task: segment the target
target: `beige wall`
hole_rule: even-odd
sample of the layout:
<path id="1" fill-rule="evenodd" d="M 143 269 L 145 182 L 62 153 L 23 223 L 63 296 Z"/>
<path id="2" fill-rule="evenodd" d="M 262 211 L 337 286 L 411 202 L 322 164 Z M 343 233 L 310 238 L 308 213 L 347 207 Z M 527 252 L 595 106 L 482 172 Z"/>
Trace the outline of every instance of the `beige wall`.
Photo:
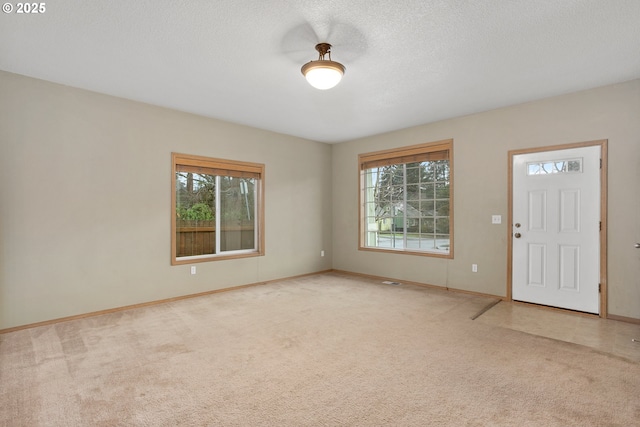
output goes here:
<path id="1" fill-rule="evenodd" d="M 164 109 L 7 73 L 0 71 L 0 329 L 89 312 L 324 270 L 331 268 L 331 146 L 324 144 Z M 266 256 L 197 264 L 198 273 L 193 277 L 189 272 L 189 265 L 170 266 L 170 176 L 172 151 L 266 164 Z M 323 248 L 328 256 L 319 257 Z"/>
<path id="2" fill-rule="evenodd" d="M 609 139 L 609 233 L 608 246 L 609 314 L 640 319 L 640 250 L 632 248 L 640 239 L 640 79 L 629 82 L 425 125 L 344 143 L 333 147 L 333 268 L 338 269 L 495 295 L 505 296 L 507 275 L 508 151 L 512 150 L 603 139 Z M 358 183 L 357 156 L 361 153 L 439 140 L 454 138 L 454 166 L 455 256 L 452 260 L 403 255 L 375 253 L 357 250 Z M 503 215 L 503 225 L 491 225 L 491 214 Z M 471 263 L 478 263 L 478 273 L 471 273 Z"/>
<path id="3" fill-rule="evenodd" d="M 609 313 L 640 319 L 640 251 L 633 248 L 640 235 L 640 80 L 426 125 L 333 146 L 210 119 L 0 72 L 0 329 L 89 312 L 301 274 L 332 268 L 497 295 L 506 294 L 507 196 L 507 150 L 603 139 L 609 139 Z M 358 251 L 357 154 L 448 138 L 454 138 L 455 174 L 455 258 L 451 260 Z M 266 256 L 197 264 L 198 275 L 189 275 L 189 265 L 170 267 L 170 152 L 175 152 L 266 163 Z M 503 225 L 490 225 L 491 214 L 503 214 Z M 471 263 L 479 264 L 479 273 L 471 273 Z M 327 257 L 318 256 L 324 248 Z"/>

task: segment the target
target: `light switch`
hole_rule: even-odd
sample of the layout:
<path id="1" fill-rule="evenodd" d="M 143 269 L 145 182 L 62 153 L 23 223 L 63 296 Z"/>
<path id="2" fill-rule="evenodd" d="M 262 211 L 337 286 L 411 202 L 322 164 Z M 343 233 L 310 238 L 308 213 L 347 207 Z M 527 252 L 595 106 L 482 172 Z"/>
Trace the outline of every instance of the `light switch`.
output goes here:
<path id="1" fill-rule="evenodd" d="M 492 224 L 501 224 L 501 215 L 492 215 Z"/>

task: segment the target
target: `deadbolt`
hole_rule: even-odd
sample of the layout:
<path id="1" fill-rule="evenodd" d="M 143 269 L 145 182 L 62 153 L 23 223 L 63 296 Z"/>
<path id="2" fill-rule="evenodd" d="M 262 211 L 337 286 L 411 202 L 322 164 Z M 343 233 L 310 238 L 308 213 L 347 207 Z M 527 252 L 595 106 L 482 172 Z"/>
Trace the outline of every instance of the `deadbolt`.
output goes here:
<path id="1" fill-rule="evenodd" d="M 516 228 L 520 228 L 521 226 L 521 224 L 520 223 L 516 223 L 515 226 Z"/>
<path id="2" fill-rule="evenodd" d="M 519 238 L 521 237 L 521 233 L 515 233 L 514 236 L 515 238 Z"/>

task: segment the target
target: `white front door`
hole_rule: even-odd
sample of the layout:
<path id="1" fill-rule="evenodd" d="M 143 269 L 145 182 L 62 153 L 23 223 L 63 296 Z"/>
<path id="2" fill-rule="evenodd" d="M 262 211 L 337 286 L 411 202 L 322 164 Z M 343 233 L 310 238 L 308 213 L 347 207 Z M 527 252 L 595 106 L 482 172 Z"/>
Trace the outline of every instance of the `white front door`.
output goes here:
<path id="1" fill-rule="evenodd" d="M 600 269 L 600 145 L 577 148 L 513 155 L 512 234 L 512 299 L 591 313 L 600 313 L 599 285 Z"/>

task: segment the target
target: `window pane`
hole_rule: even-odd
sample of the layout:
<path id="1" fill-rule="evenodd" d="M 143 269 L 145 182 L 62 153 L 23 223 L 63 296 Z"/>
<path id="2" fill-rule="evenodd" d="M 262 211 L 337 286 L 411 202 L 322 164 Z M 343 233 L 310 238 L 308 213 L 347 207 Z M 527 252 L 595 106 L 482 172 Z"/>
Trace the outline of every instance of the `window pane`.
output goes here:
<path id="1" fill-rule="evenodd" d="M 394 217 L 393 218 L 392 231 L 403 231 L 404 229 L 404 218 L 401 216 L 396 216 Z"/>
<path id="2" fill-rule="evenodd" d="M 435 212 L 435 202 L 432 200 L 427 200 L 425 201 L 421 201 L 420 204 L 420 211 L 422 216 L 433 216 Z"/>
<path id="3" fill-rule="evenodd" d="M 573 159 L 569 160 L 556 160 L 541 162 L 533 162 L 527 164 L 527 175 L 541 175 L 563 173 L 578 173 L 582 172 L 582 159 Z"/>
<path id="4" fill-rule="evenodd" d="M 449 162 L 447 161 L 437 161 L 432 163 L 436 164 L 435 165 L 436 171 L 435 180 L 438 181 L 449 181 Z"/>
<path id="5" fill-rule="evenodd" d="M 401 185 L 397 186 L 392 186 L 389 190 L 387 200 L 398 201 L 403 201 L 404 199 L 404 185 Z"/>
<path id="6" fill-rule="evenodd" d="M 582 164 L 580 160 L 571 160 L 567 162 L 567 168 L 568 172 L 580 172 L 582 168 Z"/>
<path id="7" fill-rule="evenodd" d="M 375 217 L 377 214 L 376 207 L 377 205 L 373 202 L 369 202 L 371 203 L 366 203 L 365 208 L 365 215 L 368 217 Z"/>
<path id="8" fill-rule="evenodd" d="M 433 183 L 425 183 L 420 186 L 420 195 L 421 199 L 433 199 L 435 194 L 435 190 L 434 185 Z"/>
<path id="9" fill-rule="evenodd" d="M 434 233 L 435 231 L 435 226 L 434 228 L 435 220 L 432 218 L 421 218 L 420 223 L 421 221 L 421 227 L 420 229 L 421 233 Z"/>
<path id="10" fill-rule="evenodd" d="M 419 200 L 420 196 L 420 188 L 418 184 L 414 184 L 410 185 L 408 183 L 407 188 L 407 200 Z"/>
<path id="11" fill-rule="evenodd" d="M 418 163 L 407 164 L 406 175 L 406 180 L 407 184 L 418 184 L 420 181 L 421 172 L 421 168 L 415 167 L 421 165 Z M 410 167 L 411 164 L 414 167 Z"/>
<path id="12" fill-rule="evenodd" d="M 221 251 L 230 251 L 255 248 L 254 218 L 255 214 L 255 209 L 254 205 L 255 201 L 255 179 L 225 176 L 220 178 L 220 234 L 220 241 Z"/>
<path id="13" fill-rule="evenodd" d="M 447 217 L 443 218 L 438 218 L 434 220 L 435 222 L 435 231 L 436 233 L 449 234 L 449 219 L 450 218 Z"/>
<path id="14" fill-rule="evenodd" d="M 435 215 L 433 216 L 448 216 L 449 214 L 449 200 L 437 200 L 435 204 L 436 206 Z"/>
<path id="15" fill-rule="evenodd" d="M 420 248 L 424 250 L 434 250 L 436 249 L 435 238 L 433 235 L 421 235 L 419 242 L 420 242 Z"/>
<path id="16" fill-rule="evenodd" d="M 407 235 L 409 235 L 409 233 L 417 233 L 419 232 L 420 222 L 419 218 L 407 218 L 406 223 L 405 222 L 406 227 L 405 232 L 406 230 Z"/>
<path id="17" fill-rule="evenodd" d="M 435 198 L 440 199 L 448 199 L 449 197 L 449 184 L 447 183 L 439 183 L 435 184 L 435 186 L 436 191 Z"/>
<path id="18" fill-rule="evenodd" d="M 387 232 L 383 232 L 381 231 L 378 235 L 376 248 L 377 247 L 384 248 L 392 248 L 394 247 L 393 242 L 393 237 L 392 233 Z"/>
<path id="19" fill-rule="evenodd" d="M 436 249 L 442 251 L 447 252 L 449 251 L 450 243 L 449 236 L 447 235 L 436 235 Z"/>
<path id="20" fill-rule="evenodd" d="M 176 172 L 176 253 L 177 257 L 211 254 L 215 253 L 215 176 L 185 172 Z"/>

